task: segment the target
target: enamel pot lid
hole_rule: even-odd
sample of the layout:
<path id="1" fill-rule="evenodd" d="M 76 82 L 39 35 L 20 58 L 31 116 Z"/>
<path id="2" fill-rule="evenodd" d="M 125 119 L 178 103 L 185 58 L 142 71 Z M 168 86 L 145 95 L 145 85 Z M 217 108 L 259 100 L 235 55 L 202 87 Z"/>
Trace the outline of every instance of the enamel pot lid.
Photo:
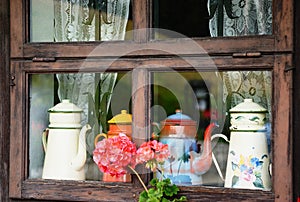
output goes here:
<path id="1" fill-rule="evenodd" d="M 183 114 L 181 110 L 179 109 L 178 109 L 175 111 L 176 113 L 169 116 L 163 121 L 162 120 L 162 125 L 172 125 L 189 126 L 196 126 L 196 121 L 192 120 L 188 115 Z"/>
<path id="2" fill-rule="evenodd" d="M 60 103 L 59 103 L 53 107 L 48 110 L 48 112 L 53 113 L 81 113 L 83 110 L 77 106 L 75 104 L 71 103 L 69 99 L 65 99 Z"/>

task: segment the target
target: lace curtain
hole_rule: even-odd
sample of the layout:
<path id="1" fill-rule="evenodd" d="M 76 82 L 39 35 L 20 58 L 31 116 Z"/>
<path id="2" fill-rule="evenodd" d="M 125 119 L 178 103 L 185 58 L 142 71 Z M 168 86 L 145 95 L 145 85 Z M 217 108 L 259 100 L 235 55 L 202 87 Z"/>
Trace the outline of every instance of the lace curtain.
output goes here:
<path id="1" fill-rule="evenodd" d="M 100 27 L 94 26 L 98 23 L 95 16 L 90 23 L 89 20 L 89 0 L 54 0 L 55 26 L 55 36 L 54 40 L 57 42 L 82 41 L 95 41 L 97 37 L 96 34 L 98 29 L 101 33 L 101 40 L 123 40 L 125 36 L 126 25 L 128 20 L 130 0 L 107 0 L 107 12 L 106 16 L 110 23 L 105 22 L 103 13 L 100 18 Z M 59 83 L 58 95 L 60 99 L 69 99 L 84 110 L 82 121 L 82 124 L 88 123 L 88 98 L 87 94 L 90 93 L 95 101 L 96 88 L 99 82 L 103 85 L 99 88 L 102 88 L 101 92 L 111 92 L 117 75 L 116 73 L 105 73 L 101 74 L 89 73 L 72 73 L 68 74 L 57 74 L 57 78 Z"/>
<path id="2" fill-rule="evenodd" d="M 54 0 L 55 32 L 54 41 L 59 42 L 90 41 L 94 41 L 99 40 L 103 41 L 124 40 L 129 11 L 129 6 L 130 0 Z M 82 120 L 82 125 L 89 123 L 92 127 L 92 134 L 104 132 L 98 119 L 97 113 L 104 113 L 98 111 L 100 103 L 103 104 L 102 99 L 105 95 L 106 112 L 103 114 L 107 114 L 111 97 L 111 94 L 117 77 L 117 73 L 82 73 L 57 74 L 56 76 L 58 81 L 58 95 L 60 100 L 65 99 L 69 99 L 78 106 L 83 109 Z M 86 177 L 88 179 L 99 179 L 101 177 L 97 168 L 92 161 L 90 155 L 87 160 Z M 100 11 L 100 19 L 97 11 L 95 16 L 91 19 L 90 14 L 89 1 L 94 1 L 95 4 L 106 2 L 105 13 Z M 89 135 L 87 138 L 87 149 L 89 154 L 92 154 L 93 149 L 94 135 Z"/>
<path id="3" fill-rule="evenodd" d="M 99 40 L 104 41 L 119 40 L 123 40 L 125 36 L 126 27 L 128 19 L 129 11 L 129 6 L 130 0 L 107 0 L 107 13 L 102 12 L 102 14 L 100 18 L 100 22 L 97 22 L 97 17 L 94 17 L 90 23 L 89 15 L 90 13 L 89 4 L 91 0 L 54 0 L 55 26 L 55 34 L 54 39 L 56 42 L 75 41 L 92 41 Z M 96 35 L 100 29 L 100 37 Z M 99 2 L 104 2 L 104 0 L 95 0 Z M 95 24 L 100 24 L 100 27 L 96 27 Z M 107 17 L 107 21 L 105 20 Z"/>
<path id="4" fill-rule="evenodd" d="M 220 25 L 218 20 L 220 14 L 216 11 L 209 24 L 211 36 L 215 37 L 218 36 L 218 28 L 219 26 L 223 27 L 223 36 L 259 35 L 272 34 L 272 0 L 224 0 L 224 4 L 218 6 L 223 6 L 223 10 L 222 14 L 223 20 L 223 24 Z M 245 98 L 252 98 L 257 103 L 269 110 L 268 118 L 271 120 L 271 82 L 272 80 L 270 71 L 228 71 L 223 73 L 224 87 L 224 100 L 231 105 L 227 106 L 227 110 L 235 106 Z M 208 6 L 211 13 L 211 6 L 221 1 L 218 0 L 209 0 Z"/>

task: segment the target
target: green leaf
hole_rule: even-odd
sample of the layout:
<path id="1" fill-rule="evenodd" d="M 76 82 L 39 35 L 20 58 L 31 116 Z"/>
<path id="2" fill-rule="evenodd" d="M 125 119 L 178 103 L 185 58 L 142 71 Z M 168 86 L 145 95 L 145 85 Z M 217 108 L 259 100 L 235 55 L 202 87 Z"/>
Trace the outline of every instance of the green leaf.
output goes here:
<path id="1" fill-rule="evenodd" d="M 262 179 L 260 177 L 256 177 L 256 179 L 253 183 L 254 186 L 260 188 L 264 189 L 262 188 L 264 188 Z"/>
<path id="2" fill-rule="evenodd" d="M 111 95 L 111 93 L 109 92 L 107 92 L 103 94 L 102 99 L 100 103 L 100 110 L 99 108 L 100 117 L 99 117 L 102 128 L 102 131 L 105 133 L 107 133 L 107 106 L 109 98 Z"/>
<path id="3" fill-rule="evenodd" d="M 255 116 L 256 117 L 253 117 L 248 120 L 253 121 L 259 120 L 259 117 Z"/>
<path id="4" fill-rule="evenodd" d="M 231 161 L 232 169 L 233 171 L 240 168 L 239 167 L 237 164 L 236 164 L 232 162 Z"/>
<path id="5" fill-rule="evenodd" d="M 139 198 L 139 202 L 145 202 L 149 199 L 148 194 L 146 191 L 142 191 L 144 192 L 141 192 Z"/>
<path id="6" fill-rule="evenodd" d="M 150 182 L 151 187 L 152 186 L 156 186 L 156 184 L 160 181 L 156 178 L 153 178 Z"/>
<path id="7" fill-rule="evenodd" d="M 171 185 L 173 186 L 166 186 L 164 192 L 166 196 L 171 196 L 176 195 L 179 190 L 179 188 L 175 185 Z"/>
<path id="8" fill-rule="evenodd" d="M 235 184 L 236 186 L 236 184 L 239 180 L 239 177 L 235 176 L 233 176 L 232 181 L 232 188 Z"/>
<path id="9" fill-rule="evenodd" d="M 187 201 L 187 197 L 186 196 L 182 196 L 178 199 L 173 199 L 172 202 L 182 202 Z"/>

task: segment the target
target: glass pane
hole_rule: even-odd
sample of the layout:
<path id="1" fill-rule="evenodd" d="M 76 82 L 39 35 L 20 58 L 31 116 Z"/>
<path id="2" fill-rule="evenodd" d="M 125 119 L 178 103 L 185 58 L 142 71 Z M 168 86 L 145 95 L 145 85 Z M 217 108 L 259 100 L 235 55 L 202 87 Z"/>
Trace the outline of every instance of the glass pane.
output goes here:
<path id="1" fill-rule="evenodd" d="M 34 178 L 76 180 L 104 180 L 104 175 L 99 170 L 95 162 L 93 161 L 94 141 L 98 134 L 103 133 L 109 135 L 114 134 L 116 128 L 108 121 L 122 113 L 131 116 L 131 73 L 89 73 L 55 74 L 33 74 L 29 75 L 30 97 L 29 115 L 30 119 L 29 126 L 29 178 Z M 131 135 L 131 123 L 127 123 L 124 127 L 120 127 L 120 131 L 129 136 Z M 90 125 L 90 130 L 86 131 L 86 124 Z"/>
<path id="2" fill-rule="evenodd" d="M 199 185 L 254 189 L 270 190 L 272 185 L 269 169 L 272 153 L 270 146 L 271 138 L 271 122 L 272 118 L 271 103 L 272 75 L 270 71 L 237 71 L 215 72 L 192 72 L 153 72 L 153 97 L 152 108 L 153 132 L 152 136 L 169 146 L 170 155 L 168 159 L 156 174 L 159 178 L 163 176 L 171 179 L 173 183 L 180 185 Z"/>
<path id="3" fill-rule="evenodd" d="M 65 42 L 88 41 L 106 41 L 131 39 L 131 34 L 126 35 L 126 31 L 132 30 L 132 21 L 130 0 L 104 0 L 106 1 L 86 0 L 73 1 L 65 0 L 30 0 L 30 42 Z"/>
<path id="4" fill-rule="evenodd" d="M 272 34 L 272 0 L 251 1 L 241 0 L 206 0 L 202 1 L 196 0 L 188 0 L 184 1 L 176 0 L 153 0 L 153 27 L 158 28 L 155 32 L 154 38 L 156 39 L 190 37 L 203 37 L 210 36 L 214 37 L 221 36 L 232 36 L 255 35 L 267 35 Z"/>

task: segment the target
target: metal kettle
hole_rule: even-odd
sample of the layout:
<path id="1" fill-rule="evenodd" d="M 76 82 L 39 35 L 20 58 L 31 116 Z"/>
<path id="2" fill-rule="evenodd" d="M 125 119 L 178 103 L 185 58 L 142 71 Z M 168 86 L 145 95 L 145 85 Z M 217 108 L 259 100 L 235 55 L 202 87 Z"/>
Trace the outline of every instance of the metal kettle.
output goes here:
<path id="1" fill-rule="evenodd" d="M 48 128 L 44 132 L 42 136 L 42 141 L 45 153 L 45 155 L 42 178 L 47 179 L 72 180 L 85 180 L 84 166 L 86 161 L 86 132 L 92 128 L 88 124 L 82 127 L 80 123 L 82 110 L 68 100 L 62 100 L 62 102 L 53 107 L 48 110 L 50 123 Z"/>
<path id="2" fill-rule="evenodd" d="M 225 181 L 225 187 L 252 189 L 270 190 L 271 188 L 270 159 L 267 142 L 267 135 L 266 116 L 267 110 L 253 101 L 252 99 L 244 99 L 244 101 L 236 106 L 229 110 L 230 114 L 230 121 L 231 125 L 230 130 L 230 142 L 225 135 L 221 134 L 220 133 L 211 138 L 220 137 L 229 142 L 229 150 L 227 159 L 227 163 Z M 214 160 L 215 163 L 218 170 L 220 170 L 218 163 Z M 221 172 L 220 172 L 219 173 L 222 179 L 223 177 Z"/>
<path id="3" fill-rule="evenodd" d="M 199 151 L 197 143 L 197 122 L 193 120 L 188 116 L 182 113 L 181 110 L 176 110 L 176 113 L 167 117 L 165 120 L 161 121 L 160 125 L 157 123 L 153 123 L 155 126 L 160 127 L 160 134 L 158 135 L 159 141 L 165 144 L 168 144 L 170 155 L 169 159 L 164 163 L 164 175 L 169 178 L 174 184 L 183 185 L 193 185 L 202 184 L 202 179 L 201 175 L 209 170 L 212 162 L 211 135 L 212 130 L 216 124 L 213 123 L 208 126 L 205 131 L 203 144 L 202 147 L 203 148 L 202 152 Z M 152 136 L 156 136 L 155 134 Z"/>

